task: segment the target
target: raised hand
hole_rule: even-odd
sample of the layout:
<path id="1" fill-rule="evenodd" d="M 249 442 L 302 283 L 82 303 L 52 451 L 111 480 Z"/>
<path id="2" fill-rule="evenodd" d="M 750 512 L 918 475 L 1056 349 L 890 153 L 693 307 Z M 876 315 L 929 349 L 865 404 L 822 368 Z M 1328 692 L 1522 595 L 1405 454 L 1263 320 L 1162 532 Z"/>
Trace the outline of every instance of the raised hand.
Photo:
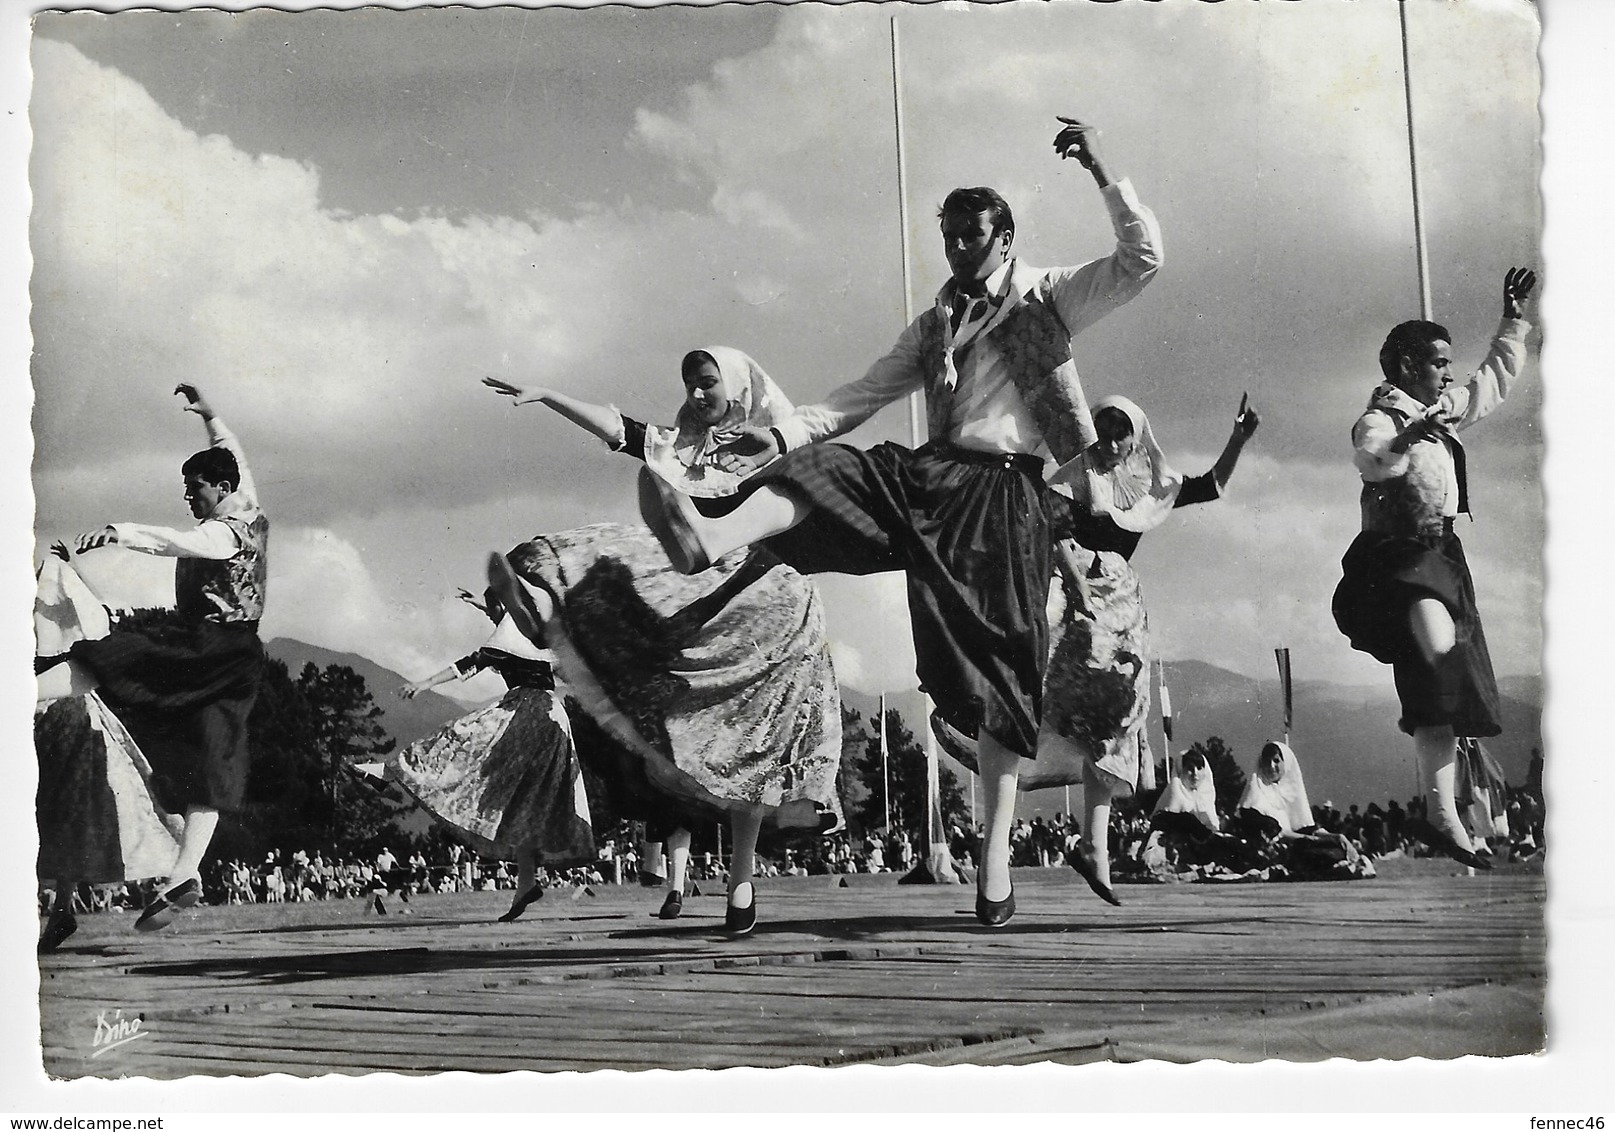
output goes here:
<path id="1" fill-rule="evenodd" d="M 1086 168 L 1092 169 L 1097 158 L 1095 142 L 1099 135 L 1098 128 L 1064 116 L 1056 116 L 1063 125 L 1052 144 L 1061 158 L 1075 158 Z"/>
<path id="2" fill-rule="evenodd" d="M 1537 280 L 1536 273 L 1529 268 L 1511 268 L 1506 274 L 1504 289 L 1504 314 L 1506 318 L 1517 319 L 1523 317 L 1525 304 L 1535 287 Z"/>
<path id="3" fill-rule="evenodd" d="M 539 399 L 542 394 L 543 390 L 531 390 L 491 376 L 482 378 L 482 384 L 502 396 L 510 397 L 516 405 Z"/>
<path id="4" fill-rule="evenodd" d="M 1244 393 L 1242 397 L 1241 403 L 1234 422 L 1234 432 L 1242 440 L 1246 440 L 1256 431 L 1260 424 L 1260 417 L 1256 410 L 1249 405 L 1248 393 Z"/>
<path id="5" fill-rule="evenodd" d="M 185 411 L 197 413 L 206 420 L 211 419 L 214 415 L 200 391 L 193 383 L 179 383 L 174 390 L 175 395 L 183 395 L 186 399 Z"/>

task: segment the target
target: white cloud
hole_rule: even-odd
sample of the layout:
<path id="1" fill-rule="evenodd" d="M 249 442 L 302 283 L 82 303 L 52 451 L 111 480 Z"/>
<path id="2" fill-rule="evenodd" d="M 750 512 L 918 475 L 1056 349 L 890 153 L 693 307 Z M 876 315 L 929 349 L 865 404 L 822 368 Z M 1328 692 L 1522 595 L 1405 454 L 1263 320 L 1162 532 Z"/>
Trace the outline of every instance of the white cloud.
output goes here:
<path id="1" fill-rule="evenodd" d="M 178 376 L 203 382 L 245 442 L 279 532 L 324 530 L 345 551 L 305 549 L 312 590 L 280 586 L 270 609 L 311 633 L 335 633 L 434 664 L 434 617 L 396 617 L 388 609 L 435 601 L 480 568 L 477 555 L 536 531 L 632 515 L 632 469 L 541 408 L 512 410 L 476 385 L 484 372 L 550 385 L 657 420 L 677 401 L 676 360 L 694 344 L 726 341 L 751 351 L 800 404 L 856 373 L 894 338 L 901 322 L 886 11 L 800 5 L 781 12 L 776 42 L 715 67 L 709 79 L 638 113 L 628 143 L 642 149 L 646 180 L 614 202 L 579 201 L 559 216 L 357 215 L 322 208 L 320 169 L 187 131 L 130 80 L 61 44 L 36 40 L 33 103 L 40 532 L 49 539 L 113 517 L 181 520 L 173 470 L 199 439 L 169 393 Z M 1264 673 L 1273 637 L 1308 643 L 1344 672 L 1357 663 L 1328 623 L 1327 596 L 1357 519 L 1344 432 L 1367 392 L 1378 338 L 1405 309 L 1405 173 L 1398 130 L 1394 16 L 1320 4 L 1231 8 L 1226 5 L 1018 5 L 903 11 L 911 244 L 918 302 L 941 280 L 930 205 L 955 183 L 996 183 L 1014 199 L 1029 259 L 1064 263 L 1106 250 L 1103 215 L 1084 172 L 1049 155 L 1052 114 L 1075 109 L 1101 123 L 1109 151 L 1163 219 L 1169 267 L 1147 293 L 1077 343 L 1089 392 L 1135 393 L 1185 472 L 1209 465 L 1241 388 L 1249 388 L 1268 420 L 1226 501 L 1184 515 L 1145 542 L 1138 559 L 1163 650 Z M 1440 30 L 1446 53 L 1422 62 L 1433 185 L 1475 185 L 1433 204 L 1438 298 L 1470 355 L 1489 330 L 1502 263 L 1535 241 L 1531 27 L 1473 19 Z M 1476 534 L 1475 567 L 1500 656 L 1533 656 L 1540 504 L 1523 493 L 1502 497 L 1513 537 Z M 824 579 L 838 660 L 871 688 L 912 682 L 912 653 L 900 583 Z M 1144 97 L 1112 74 L 1137 74 L 1169 40 L 1184 56 Z M 1520 464 L 1499 449 L 1539 442 L 1531 429 L 1502 427 L 1478 473 Z M 705 209 L 666 206 L 661 181 L 697 186 Z M 341 614 L 344 600 L 377 614 L 370 631 Z M 902 435 L 901 413 L 886 412 L 868 432 Z M 1477 88 L 1475 59 L 1510 64 Z M 1494 614 L 1491 593 L 1528 603 Z M 314 583 L 316 560 L 343 582 Z"/>
<path id="2" fill-rule="evenodd" d="M 448 592 L 435 602 L 406 605 L 393 600 L 387 587 L 378 583 L 366 561 L 352 544 L 327 529 L 277 528 L 272 531 L 269 601 L 261 632 L 266 638 L 289 637 L 330 649 L 357 653 L 414 679 L 435 672 L 479 645 L 491 629 L 484 616 Z"/>

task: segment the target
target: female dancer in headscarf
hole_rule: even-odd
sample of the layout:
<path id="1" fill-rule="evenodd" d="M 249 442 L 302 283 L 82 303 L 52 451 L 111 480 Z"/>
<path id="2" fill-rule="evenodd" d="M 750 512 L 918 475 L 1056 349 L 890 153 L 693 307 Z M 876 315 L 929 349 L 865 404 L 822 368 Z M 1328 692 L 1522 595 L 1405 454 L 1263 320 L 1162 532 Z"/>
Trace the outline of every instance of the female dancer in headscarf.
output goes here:
<path id="1" fill-rule="evenodd" d="M 405 684 L 398 693 L 405 698 L 489 668 L 499 675 L 510 689 L 498 703 L 465 715 L 435 733 L 412 744 L 387 762 L 385 777 L 403 786 L 481 856 L 517 860 L 518 878 L 512 905 L 498 920 L 511 923 L 544 894 L 537 877 L 538 862 L 571 866 L 591 861 L 595 855 L 589 808 L 566 711 L 555 690 L 550 660 L 517 631 L 491 594 L 480 604 L 462 591 L 461 595 L 486 613 L 496 626 L 492 635 L 480 648 L 425 679 Z"/>
<path id="2" fill-rule="evenodd" d="M 1142 410 L 1126 397 L 1110 396 L 1095 402 L 1092 416 L 1099 439 L 1050 477 L 1057 488 L 1050 505 L 1056 569 L 1049 600 L 1050 647 L 1036 760 L 1021 767 L 1021 790 L 1082 783 L 1085 811 L 1082 840 L 1067 858 L 1096 894 L 1112 904 L 1120 904 L 1111 887 L 1108 839 L 1111 799 L 1117 794 L 1155 787 L 1154 770 L 1145 728 L 1150 701 L 1146 615 L 1137 576 L 1128 562 L 1143 535 L 1161 524 L 1175 508 L 1219 499 L 1246 443 L 1259 425 L 1258 413 L 1243 398 L 1226 446 L 1210 472 L 1184 479 L 1169 467 Z M 973 744 L 933 715 L 933 726 L 947 750 L 974 766 Z"/>
<path id="3" fill-rule="evenodd" d="M 125 724 L 94 691 L 41 703 L 34 726 L 39 782 L 36 804 L 39 837 L 38 876 L 54 883 L 54 902 L 37 946 L 40 954 L 54 951 L 78 929 L 72 903 L 78 884 L 144 880 L 171 875 L 179 855 L 183 817 L 167 812 L 158 801 L 151 768 Z M 39 569 L 35 616 L 38 656 L 53 656 L 65 653 L 74 641 L 104 638 L 110 630 L 108 614 L 86 584 L 65 561 L 65 545 Z"/>
<path id="4" fill-rule="evenodd" d="M 646 528 L 605 524 L 537 537 L 490 561 L 490 582 L 518 628 L 534 643 L 554 650 L 559 671 L 585 718 L 612 741 L 598 744 L 581 738 L 589 726 L 576 719 L 583 759 L 611 759 L 600 777 L 689 828 L 690 819 L 726 816 L 733 834 L 725 927 L 741 936 L 755 925 L 754 853 L 763 823 L 787 829 L 826 830 L 842 824 L 835 780 L 841 753 L 839 694 L 825 641 L 822 604 L 808 581 L 763 550 L 737 552 L 698 576 L 680 575 Z M 686 395 L 673 428 L 650 427 L 611 408 L 490 378 L 484 383 L 517 403 L 542 402 L 715 509 L 725 508 L 742 477 L 718 468 L 715 452 L 729 430 L 748 424 L 765 428 L 791 411 L 790 403 L 755 362 L 737 349 L 714 347 L 687 354 L 680 368 Z M 671 849 L 688 843 L 686 835 L 667 838 Z"/>

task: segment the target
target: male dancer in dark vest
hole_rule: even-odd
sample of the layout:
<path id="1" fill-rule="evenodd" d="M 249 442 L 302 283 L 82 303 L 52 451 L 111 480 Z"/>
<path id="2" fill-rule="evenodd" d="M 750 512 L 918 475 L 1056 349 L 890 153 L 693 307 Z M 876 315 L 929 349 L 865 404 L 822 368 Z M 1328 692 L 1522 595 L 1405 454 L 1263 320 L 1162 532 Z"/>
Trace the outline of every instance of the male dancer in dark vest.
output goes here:
<path id="1" fill-rule="evenodd" d="M 185 814 L 181 846 L 172 875 L 135 924 L 145 932 L 165 927 L 181 909 L 195 905 L 201 898 L 200 867 L 222 812 L 240 808 L 248 777 L 247 719 L 257 695 L 265 658 L 257 629 L 264 610 L 269 529 L 240 446 L 193 385 L 181 383 L 175 391 L 206 424 L 210 445 L 182 465 L 186 501 L 199 525 L 185 530 L 118 522 L 75 539 L 77 554 L 110 545 L 175 559 L 175 619 L 153 627 L 116 630 L 102 639 L 76 642 L 65 656 L 42 658 L 38 680 L 40 700 L 95 691 L 121 716 L 126 716 L 151 766 L 159 799 L 167 810 Z"/>
<path id="2" fill-rule="evenodd" d="M 951 275 L 932 308 L 915 320 L 867 374 L 769 430 L 748 429 L 729 449 L 734 467 L 769 466 L 750 480 L 746 500 L 727 516 L 711 520 L 657 477 L 641 475 L 641 512 L 678 568 L 692 572 L 732 550 L 758 541 L 803 573 L 905 571 L 920 684 L 950 724 L 976 739 L 986 808 L 975 911 L 985 925 L 999 927 L 1013 915 L 1009 841 L 1020 761 L 1035 757 L 1048 634 L 1045 609 L 1051 566 L 1044 465 L 1047 454 L 1064 463 L 1096 439 L 1089 410 L 1072 358 L 1071 338 L 1138 294 L 1159 268 L 1162 244 L 1154 217 L 1139 203 L 1129 182 L 1112 178 L 1097 150 L 1095 128 L 1064 117 L 1053 148 L 1087 167 L 1104 196 L 1118 244 L 1110 256 L 1074 268 L 1036 269 L 1011 256 L 1015 224 L 1008 204 L 991 188 L 956 189 L 940 207 L 940 228 Z M 916 390 L 925 391 L 930 441 L 917 451 L 887 443 L 867 451 L 823 441 L 850 431 L 882 407 Z"/>
<path id="3" fill-rule="evenodd" d="M 1353 427 L 1354 460 L 1363 482 L 1361 497 L 1362 530 L 1342 559 L 1343 577 L 1333 597 L 1334 620 L 1355 648 L 1391 665 L 1401 707 L 1400 727 L 1413 737 L 1424 787 L 1428 822 L 1421 838 L 1470 867 L 1491 867 L 1475 853 L 1455 807 L 1457 737 L 1488 737 L 1500 733 L 1498 692 L 1476 602 L 1470 571 L 1454 524 L 1458 514 L 1470 512 L 1464 450 L 1456 434 L 1486 417 L 1502 403 L 1521 374 L 1526 357 L 1524 308 L 1537 280 L 1533 271 L 1517 268 L 1507 272 L 1503 292 L 1503 318 L 1486 359 L 1465 385 L 1453 387 L 1451 334 L 1442 325 L 1416 319 L 1393 327 L 1378 356 L 1384 378 Z"/>

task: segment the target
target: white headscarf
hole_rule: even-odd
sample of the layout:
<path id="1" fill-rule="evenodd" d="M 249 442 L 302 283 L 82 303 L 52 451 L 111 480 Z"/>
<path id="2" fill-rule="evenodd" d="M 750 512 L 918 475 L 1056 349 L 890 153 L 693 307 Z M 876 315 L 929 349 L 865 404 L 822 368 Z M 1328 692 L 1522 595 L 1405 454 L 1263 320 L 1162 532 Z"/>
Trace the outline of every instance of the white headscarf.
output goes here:
<path id="1" fill-rule="evenodd" d="M 1279 822 L 1285 832 L 1295 832 L 1315 825 L 1301 770 L 1293 752 L 1287 744 L 1270 740 L 1264 747 L 1239 803 L 1239 809 L 1253 809 Z M 1280 772 L 1277 782 L 1266 781 L 1260 768 L 1270 751 L 1277 751 Z"/>
<path id="2" fill-rule="evenodd" d="M 714 463 L 717 448 L 732 439 L 741 426 L 771 427 L 793 414 L 795 407 L 754 359 L 738 349 L 716 346 L 697 351 L 710 356 L 717 365 L 728 407 L 722 419 L 710 426 L 697 421 L 687 402 L 680 408 L 674 428 L 647 426 L 645 441 L 645 462 L 656 474 L 687 495 L 709 498 L 732 495 L 745 477 L 719 468 Z"/>
<path id="3" fill-rule="evenodd" d="M 1209 766 L 1203 763 L 1192 769 L 1184 768 L 1172 776 L 1155 807 L 1154 813 L 1191 813 L 1214 832 L 1220 829 L 1220 821 L 1216 808 L 1215 783 Z"/>
<path id="4" fill-rule="evenodd" d="M 1129 398 L 1113 395 L 1098 400 L 1091 409 L 1095 418 L 1106 408 L 1121 411 L 1131 422 L 1135 443 L 1132 452 L 1110 470 L 1101 472 L 1093 466 L 1093 445 L 1054 472 L 1049 481 L 1069 483 L 1073 500 L 1085 506 L 1094 514 L 1106 514 L 1123 530 L 1140 533 L 1154 529 L 1170 515 L 1184 480 L 1168 465 L 1142 410 Z"/>

